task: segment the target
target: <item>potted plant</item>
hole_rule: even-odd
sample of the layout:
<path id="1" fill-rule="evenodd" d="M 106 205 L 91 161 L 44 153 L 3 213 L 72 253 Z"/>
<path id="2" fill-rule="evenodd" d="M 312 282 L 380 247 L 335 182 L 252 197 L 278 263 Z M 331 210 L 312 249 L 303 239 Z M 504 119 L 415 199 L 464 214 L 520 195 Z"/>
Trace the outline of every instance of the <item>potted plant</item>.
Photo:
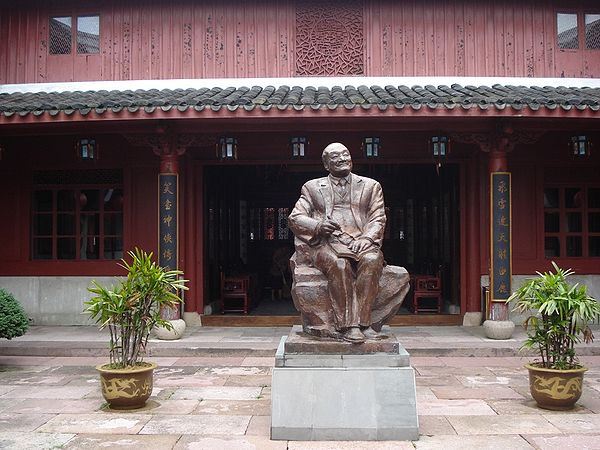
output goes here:
<path id="1" fill-rule="evenodd" d="M 86 304 L 85 312 L 93 318 L 101 329 L 108 328 L 110 336 L 109 349 L 110 362 L 96 367 L 100 374 L 103 397 L 113 409 L 132 409 L 142 407 L 152 392 L 153 374 L 156 364 L 143 361 L 150 332 L 154 326 L 171 327 L 169 321 L 161 319 L 160 307 L 173 307 L 182 302 L 178 294 L 179 289 L 187 289 L 184 284 L 186 280 L 181 279 L 182 272 L 178 270 L 169 270 L 159 266 L 152 259 L 153 254 L 137 249 L 128 253 L 131 263 L 123 259 L 119 265 L 127 271 L 127 277 L 115 287 L 109 289 L 93 281 L 93 286 L 88 289 L 94 296 Z"/>
<path id="2" fill-rule="evenodd" d="M 588 294 L 586 286 L 577 284 L 571 285 L 566 279 L 575 272 L 570 269 L 564 270 L 552 261 L 555 272 L 538 273 L 538 277 L 528 280 L 508 298 L 507 302 L 515 302 L 514 310 L 520 313 L 534 313 L 523 322 L 528 335 L 521 348 L 536 349 L 539 355 L 539 359 L 525 366 L 529 371 L 530 388 L 532 396 L 541 408 L 556 410 L 572 409 L 581 395 L 584 371 L 588 370 L 578 362 L 575 345 L 582 340 L 588 344 L 594 337 L 588 324 L 600 318 L 600 304 Z"/>

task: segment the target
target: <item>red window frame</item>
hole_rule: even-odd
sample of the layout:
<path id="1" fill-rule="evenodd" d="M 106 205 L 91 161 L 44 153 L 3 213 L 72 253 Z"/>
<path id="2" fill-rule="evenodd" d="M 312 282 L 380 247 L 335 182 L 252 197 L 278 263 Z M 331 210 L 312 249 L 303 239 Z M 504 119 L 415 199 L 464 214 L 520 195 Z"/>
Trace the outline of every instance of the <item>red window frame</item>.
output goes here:
<path id="1" fill-rule="evenodd" d="M 48 17 L 48 53 L 50 56 L 81 55 L 95 55 L 101 53 L 101 16 L 97 13 L 83 13 L 79 14 L 53 14 Z M 52 19 L 59 18 L 64 18 L 69 17 L 71 20 L 70 41 L 70 51 L 67 53 L 55 53 L 51 52 L 52 28 Z M 98 51 L 88 52 L 80 51 L 79 40 L 79 34 L 78 27 L 79 19 L 89 17 L 98 17 Z"/>
<path id="2" fill-rule="evenodd" d="M 598 258 L 600 255 L 590 255 L 591 239 L 600 240 L 600 230 L 589 230 L 592 222 L 592 215 L 600 215 L 600 204 L 593 208 L 590 204 L 590 190 L 600 190 L 600 185 L 585 183 L 564 183 L 562 184 L 545 184 L 544 189 L 544 206 L 543 210 L 544 236 L 544 254 L 546 259 L 580 258 Z M 559 255 L 548 254 L 548 249 L 547 243 L 549 239 L 558 239 Z M 546 198 L 547 190 L 558 190 L 558 203 L 554 204 L 547 203 Z M 580 191 L 572 197 L 580 194 L 580 198 L 573 202 L 568 202 L 568 191 Z M 580 238 L 581 250 L 580 254 L 573 254 L 574 244 Z M 553 229 L 552 225 L 558 224 L 558 229 Z"/>
<path id="3" fill-rule="evenodd" d="M 123 189 L 122 184 L 77 186 L 69 185 L 36 185 L 33 190 L 31 220 L 31 259 L 37 261 L 54 261 L 65 260 L 90 261 L 117 260 L 122 258 L 124 233 Z M 41 192 L 47 192 L 51 194 L 51 205 L 49 209 L 36 209 L 36 195 Z M 59 240 L 71 240 L 73 245 L 73 257 L 66 256 L 60 251 Z M 61 208 L 59 193 L 64 192 L 72 194 L 73 200 L 72 207 Z M 97 208 L 93 209 L 84 208 L 90 191 L 97 191 Z M 96 215 L 97 228 L 92 226 L 92 231 L 82 230 L 83 219 L 87 217 L 93 220 Z M 87 245 L 98 246 L 97 257 L 82 256 L 82 248 L 87 248 Z M 59 221 L 69 222 L 70 215 L 72 224 L 71 231 L 61 233 Z M 51 247 L 50 253 L 39 253 L 37 245 L 43 245 L 42 241 L 46 241 L 46 250 L 49 242 Z M 105 197 L 111 189 L 114 200 L 111 207 L 107 207 Z M 38 226 L 45 218 L 46 228 L 50 226 L 50 233 L 41 233 Z M 120 229 L 120 233 L 110 232 L 106 225 L 110 223 L 112 217 L 112 225 Z M 112 252 L 112 257 L 106 257 L 107 252 Z M 107 245 L 108 240 L 112 240 L 112 246 Z M 81 240 L 88 239 L 87 243 Z"/>
<path id="4" fill-rule="evenodd" d="M 555 27 L 555 41 L 556 49 L 560 51 L 567 52 L 590 51 L 592 52 L 600 50 L 599 48 L 588 47 L 586 37 L 586 25 L 585 20 L 587 15 L 600 15 L 600 10 L 593 11 L 585 10 L 564 10 L 556 10 L 554 23 Z M 575 15 L 577 19 L 577 30 L 578 46 L 575 48 L 560 48 L 558 40 L 559 33 L 558 28 L 558 14 L 566 14 Z"/>

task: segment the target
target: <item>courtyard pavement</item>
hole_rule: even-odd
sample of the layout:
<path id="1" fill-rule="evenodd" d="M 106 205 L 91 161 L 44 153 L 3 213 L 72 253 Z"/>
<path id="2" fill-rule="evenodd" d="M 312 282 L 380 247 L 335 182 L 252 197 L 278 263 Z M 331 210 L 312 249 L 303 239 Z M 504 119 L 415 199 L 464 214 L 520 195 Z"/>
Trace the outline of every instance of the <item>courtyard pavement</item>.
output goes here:
<path id="1" fill-rule="evenodd" d="M 5 449 L 215 449 L 221 450 L 336 449 L 479 449 L 600 449 L 600 330 L 596 329 L 597 342 L 582 347 L 581 361 L 589 367 L 584 383 L 584 394 L 573 412 L 555 412 L 538 409 L 529 395 L 527 372 L 522 365 L 531 359 L 518 351 L 525 334 L 518 328 L 512 340 L 494 341 L 485 338 L 481 327 L 392 327 L 393 331 L 410 354 L 416 376 L 420 439 L 413 442 L 308 442 L 270 440 L 270 384 L 275 350 L 281 337 L 289 333 L 289 328 L 227 328 L 201 327 L 188 329 L 179 341 L 151 341 L 148 359 L 158 363 L 153 393 L 145 409 L 128 412 L 112 411 L 104 404 L 94 366 L 106 362 L 106 336 L 93 327 L 33 327 L 27 335 L 10 341 L 0 341 L 0 448 Z"/>

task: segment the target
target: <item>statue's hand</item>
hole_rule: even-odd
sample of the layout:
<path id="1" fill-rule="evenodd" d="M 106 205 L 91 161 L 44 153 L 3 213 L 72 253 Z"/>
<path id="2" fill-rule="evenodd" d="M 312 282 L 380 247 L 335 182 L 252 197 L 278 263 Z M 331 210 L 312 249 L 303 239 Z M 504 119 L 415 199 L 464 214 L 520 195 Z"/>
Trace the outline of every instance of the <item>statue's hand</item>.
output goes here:
<path id="1" fill-rule="evenodd" d="M 329 237 L 335 230 L 339 230 L 340 229 L 340 225 L 336 222 L 330 219 L 326 219 L 319 223 L 319 224 L 317 228 L 317 234 L 318 234 L 325 237 Z"/>
<path id="2" fill-rule="evenodd" d="M 350 249 L 355 253 L 359 253 L 367 249 L 371 246 L 373 245 L 373 243 L 370 239 L 364 238 L 358 238 L 350 244 Z"/>

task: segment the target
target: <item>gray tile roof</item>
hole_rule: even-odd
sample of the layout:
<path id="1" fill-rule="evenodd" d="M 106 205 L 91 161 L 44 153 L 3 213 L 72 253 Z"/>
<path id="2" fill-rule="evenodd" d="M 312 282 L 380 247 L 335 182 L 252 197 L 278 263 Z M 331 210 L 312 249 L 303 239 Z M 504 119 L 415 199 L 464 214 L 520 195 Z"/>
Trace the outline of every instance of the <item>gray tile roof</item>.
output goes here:
<path id="1" fill-rule="evenodd" d="M 495 110 L 550 109 L 599 111 L 600 107 L 600 88 L 546 87 L 531 87 L 504 85 L 482 86 L 463 86 L 455 84 L 449 86 L 373 86 L 319 87 L 261 86 L 234 88 L 167 89 L 133 90 L 14 93 L 0 93 L 0 114 L 9 117 L 16 114 L 20 116 L 48 114 L 55 117 L 61 111 L 68 115 L 76 112 L 86 116 L 91 110 L 101 115 L 108 110 L 118 114 L 122 111 L 151 113 L 158 109 L 169 111 L 173 109 L 183 112 L 192 108 L 197 111 L 228 109 L 232 111 L 241 108 L 245 110 L 277 108 L 281 110 L 290 109 L 301 110 L 307 108 L 316 109 L 393 108 L 466 109 Z"/>

